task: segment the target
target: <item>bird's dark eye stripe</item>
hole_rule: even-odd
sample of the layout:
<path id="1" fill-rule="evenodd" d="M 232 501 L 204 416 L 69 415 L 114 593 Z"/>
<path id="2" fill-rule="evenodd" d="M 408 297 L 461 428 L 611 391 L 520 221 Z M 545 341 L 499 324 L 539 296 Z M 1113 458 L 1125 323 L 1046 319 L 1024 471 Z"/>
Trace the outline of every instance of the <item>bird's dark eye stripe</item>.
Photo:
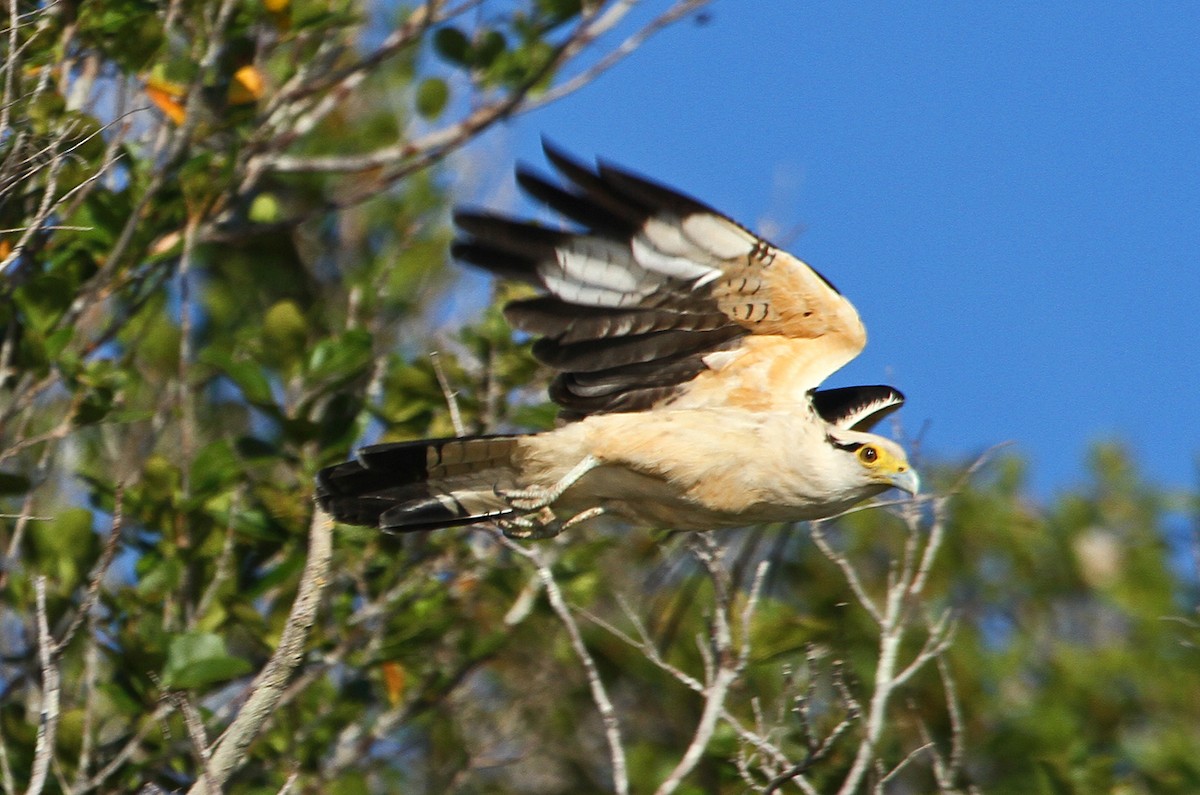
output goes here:
<path id="1" fill-rule="evenodd" d="M 831 436 L 827 436 L 827 440 L 830 444 L 839 449 L 850 452 L 856 452 L 862 447 L 864 443 L 860 442 L 840 443 Z"/>

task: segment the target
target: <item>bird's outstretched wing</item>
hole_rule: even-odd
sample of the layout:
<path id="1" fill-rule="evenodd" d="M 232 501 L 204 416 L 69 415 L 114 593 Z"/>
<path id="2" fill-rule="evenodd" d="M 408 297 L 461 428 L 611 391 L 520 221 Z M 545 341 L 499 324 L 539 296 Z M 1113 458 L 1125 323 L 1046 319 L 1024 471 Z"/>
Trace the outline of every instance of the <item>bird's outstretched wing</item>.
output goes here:
<path id="1" fill-rule="evenodd" d="M 532 353 L 558 372 L 550 391 L 568 419 L 602 413 L 644 410 L 668 404 L 681 408 L 732 406 L 758 411 L 807 403 L 810 391 L 861 351 L 867 336 L 854 308 L 820 273 L 697 200 L 608 164 L 588 168 L 547 144 L 545 154 L 564 180 L 561 187 L 528 170 L 519 168 L 518 181 L 525 191 L 579 227 L 576 231 L 562 231 L 481 212 L 458 212 L 454 218 L 462 234 L 453 247 L 454 257 L 502 275 L 532 282 L 545 290 L 539 297 L 511 302 L 504 311 L 513 327 L 539 336 Z"/>

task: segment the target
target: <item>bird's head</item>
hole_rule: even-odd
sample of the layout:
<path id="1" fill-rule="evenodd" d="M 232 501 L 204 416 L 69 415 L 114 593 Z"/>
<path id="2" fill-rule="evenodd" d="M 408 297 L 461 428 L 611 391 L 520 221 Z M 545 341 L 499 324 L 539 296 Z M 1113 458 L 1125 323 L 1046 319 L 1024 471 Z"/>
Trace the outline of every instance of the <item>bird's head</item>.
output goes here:
<path id="1" fill-rule="evenodd" d="M 918 493 L 920 484 L 919 476 L 908 460 L 905 451 L 893 441 L 871 433 L 841 429 L 829 431 L 828 440 L 839 453 L 844 466 L 865 486 L 877 486 L 876 492 L 895 487 L 914 495 Z"/>

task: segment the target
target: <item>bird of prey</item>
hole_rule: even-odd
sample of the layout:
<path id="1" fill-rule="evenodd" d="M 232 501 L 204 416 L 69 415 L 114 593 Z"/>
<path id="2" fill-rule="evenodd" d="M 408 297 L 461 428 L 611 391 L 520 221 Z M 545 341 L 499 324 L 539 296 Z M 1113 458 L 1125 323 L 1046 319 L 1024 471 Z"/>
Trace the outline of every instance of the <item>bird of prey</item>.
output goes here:
<path id="1" fill-rule="evenodd" d="M 384 443 L 361 448 L 354 459 L 319 472 L 316 499 L 338 521 L 396 532 L 427 530 L 478 523 L 494 523 L 512 537 L 547 537 L 602 512 L 642 525 L 699 530 L 829 517 L 892 487 L 916 494 L 919 479 L 899 444 L 867 431 L 905 400 L 897 389 L 879 385 L 820 390 L 819 384 L 863 350 L 867 335 L 855 309 L 817 270 L 695 199 L 604 162 L 590 168 L 547 144 L 544 153 L 561 178 L 557 182 L 518 166 L 517 180 L 525 192 L 571 222 L 573 229 L 554 229 L 489 213 L 459 210 L 453 218 L 460 234 L 451 250 L 456 259 L 541 288 L 537 297 L 510 302 L 503 311 L 513 328 L 538 336 L 531 353 L 556 372 L 549 395 L 561 407 L 562 424 L 545 432 Z"/>

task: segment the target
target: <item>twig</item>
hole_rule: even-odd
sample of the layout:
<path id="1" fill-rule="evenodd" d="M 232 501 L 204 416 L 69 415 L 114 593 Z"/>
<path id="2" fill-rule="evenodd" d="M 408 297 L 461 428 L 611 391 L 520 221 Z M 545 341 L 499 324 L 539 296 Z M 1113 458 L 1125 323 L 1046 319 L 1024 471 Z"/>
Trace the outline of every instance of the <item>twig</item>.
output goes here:
<path id="1" fill-rule="evenodd" d="M 452 390 L 441 362 L 440 354 L 436 351 L 431 351 L 429 355 L 435 375 L 444 397 L 456 436 L 462 437 L 466 435 L 466 430 L 457 401 L 457 393 Z"/>
<path id="2" fill-rule="evenodd" d="M 80 748 L 74 781 L 68 791 L 75 792 L 85 781 L 92 762 L 92 755 L 95 743 L 94 730 L 97 709 L 96 684 L 100 661 L 98 624 L 95 612 L 89 612 L 88 624 L 89 630 L 84 651 L 84 668 L 81 686 L 84 694 L 84 701 Z"/>
<path id="3" fill-rule="evenodd" d="M 527 112 L 559 100 L 589 84 L 638 49 L 651 37 L 675 22 L 709 4 L 712 0 L 681 0 L 628 37 L 589 68 L 529 101 L 522 112 Z M 592 36 L 593 40 L 616 24 L 619 17 L 610 23 L 606 21 L 604 25 L 596 25 Z"/>
<path id="4" fill-rule="evenodd" d="M 823 554 L 841 569 L 846 580 L 860 604 L 871 616 L 877 624 L 882 624 L 884 620 L 883 616 L 873 599 L 868 595 L 856 570 L 845 555 L 833 549 L 824 534 L 824 524 L 820 521 L 810 523 L 810 536 Z"/>
<path id="5" fill-rule="evenodd" d="M 49 630 L 46 606 L 46 578 L 39 574 L 34 580 L 37 636 L 42 679 L 41 710 L 27 795 L 38 795 L 44 788 L 55 748 L 60 706 L 60 675 L 55 644 Z"/>
<path id="6" fill-rule="evenodd" d="M 878 779 L 873 789 L 876 795 L 883 795 L 885 785 L 896 777 L 905 768 L 920 755 L 934 748 L 933 742 L 925 742 L 912 750 L 907 754 L 889 771 Z"/>
<path id="7" fill-rule="evenodd" d="M 3 788 L 5 795 L 14 795 L 16 788 L 7 749 L 7 745 L 2 735 L 0 735 L 0 784 Z"/>
<path id="8" fill-rule="evenodd" d="M 698 764 L 711 741 L 718 722 L 725 711 L 725 702 L 730 687 L 741 675 L 749 659 L 750 645 L 750 623 L 759 598 L 768 567 L 767 561 L 760 562 L 741 618 L 742 641 L 740 650 L 735 653 L 728 616 L 731 609 L 726 572 L 720 568 L 720 553 L 714 542 L 706 535 L 697 543 L 697 555 L 705 566 L 714 584 L 715 597 L 711 638 L 714 667 L 704 692 L 704 707 L 691 741 L 682 758 L 656 791 L 656 795 L 666 795 L 676 790 L 683 780 Z"/>
<path id="9" fill-rule="evenodd" d="M 245 761 L 247 749 L 276 707 L 292 674 L 301 661 L 309 631 L 313 624 L 322 595 L 327 585 L 332 549 L 332 521 L 324 512 L 316 510 L 310 525 L 308 558 L 291 612 L 281 634 L 278 647 L 260 673 L 256 676 L 249 689 L 250 695 L 234 720 L 214 745 L 210 759 L 210 769 L 217 786 L 223 786 L 235 769 Z M 203 782 L 196 782 L 189 791 L 193 795 L 204 792 Z"/>
<path id="10" fill-rule="evenodd" d="M 961 769 L 964 752 L 965 727 L 958 698 L 956 682 L 944 655 L 937 657 L 936 663 L 945 696 L 951 731 L 951 743 L 950 756 L 944 770 L 936 770 L 940 781 L 944 779 L 946 789 L 952 788 L 954 779 Z"/>
<path id="11" fill-rule="evenodd" d="M 299 777 L 299 771 L 294 770 L 289 775 L 282 786 L 276 795 L 290 795 Z"/>
<path id="12" fill-rule="evenodd" d="M 54 653 L 59 654 L 69 645 L 82 623 L 90 617 L 99 597 L 99 591 L 103 578 L 113 562 L 120 540 L 123 528 L 123 485 L 117 484 L 114 495 L 114 508 L 111 526 L 99 559 L 92 571 L 84 597 L 71 623 L 55 644 Z"/>
<path id="13" fill-rule="evenodd" d="M 629 788 L 627 765 L 618 718 L 600 676 L 595 662 L 587 648 L 575 618 L 565 600 L 541 547 L 525 547 L 497 532 L 496 536 L 504 546 L 530 561 L 535 567 L 545 589 L 552 608 L 567 631 L 573 649 L 585 672 L 594 703 L 601 716 L 609 749 L 614 788 L 618 795 L 627 795 Z"/>
<path id="14" fill-rule="evenodd" d="M 193 312 L 191 288 L 192 279 L 191 270 L 197 239 L 197 231 L 203 210 L 190 210 L 183 237 L 183 245 L 176 274 L 179 292 L 179 342 L 177 368 L 176 401 L 179 411 L 179 454 L 183 461 L 193 461 L 196 434 L 196 413 L 193 388 L 190 382 L 190 369 L 194 360 L 193 341 Z M 190 498 L 190 467 L 181 467 L 181 491 L 184 499 Z"/>
<path id="15" fill-rule="evenodd" d="M 221 787 L 213 777 L 209 764 L 210 751 L 201 716 L 196 707 L 184 693 L 170 693 L 167 697 L 181 713 L 193 752 L 200 769 L 200 779 L 204 783 L 206 795 L 220 795 Z"/>
<path id="16" fill-rule="evenodd" d="M 146 720 L 142 721 L 137 730 L 103 768 L 83 784 L 72 788 L 73 795 L 79 795 L 100 788 L 107 779 L 114 775 L 139 749 L 143 740 L 154 728 L 161 721 L 169 714 L 174 707 L 169 702 L 164 700 L 159 703 L 155 710 Z"/>
<path id="17" fill-rule="evenodd" d="M 234 517 L 240 513 L 245 491 L 240 487 L 235 493 L 231 505 L 222 548 L 216 561 L 213 574 L 209 579 L 192 613 L 188 627 L 192 627 L 205 616 L 216 598 L 220 589 L 226 582 L 232 573 L 235 545 Z"/>
<path id="18" fill-rule="evenodd" d="M 578 607 L 576 612 L 642 653 L 648 661 L 673 677 L 687 688 L 703 696 L 705 689 L 704 683 L 663 659 L 648 633 L 643 623 L 632 610 L 624 599 L 618 596 L 618 602 L 626 615 L 634 625 L 640 639 L 634 638 L 604 619 Z M 737 734 L 744 741 L 778 765 L 790 764 L 788 756 L 768 739 L 765 732 L 748 729 L 740 720 L 727 709 L 723 709 L 721 717 Z M 807 781 L 800 785 L 808 792 Z"/>

